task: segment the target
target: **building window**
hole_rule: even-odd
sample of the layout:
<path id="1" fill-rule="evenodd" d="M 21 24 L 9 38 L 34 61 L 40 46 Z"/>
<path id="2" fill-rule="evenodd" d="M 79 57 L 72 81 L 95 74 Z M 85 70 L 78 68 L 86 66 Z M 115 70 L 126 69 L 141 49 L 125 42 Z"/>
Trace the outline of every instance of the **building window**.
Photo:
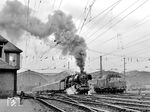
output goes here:
<path id="1" fill-rule="evenodd" d="M 17 66 L 17 55 L 14 53 L 10 53 L 9 56 L 9 64 L 13 66 Z"/>

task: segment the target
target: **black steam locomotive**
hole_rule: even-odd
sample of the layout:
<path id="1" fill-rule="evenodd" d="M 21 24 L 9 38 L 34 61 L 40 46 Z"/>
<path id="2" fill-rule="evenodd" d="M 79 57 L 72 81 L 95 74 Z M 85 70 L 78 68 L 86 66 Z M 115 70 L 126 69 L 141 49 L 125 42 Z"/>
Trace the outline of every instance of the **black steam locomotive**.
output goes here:
<path id="1" fill-rule="evenodd" d="M 74 75 L 70 75 L 61 80 L 60 81 L 49 84 L 34 88 L 33 89 L 32 91 L 39 94 L 43 93 L 52 92 L 65 92 L 66 90 L 67 89 L 73 86 L 74 86 L 75 89 L 77 93 L 82 94 L 88 93 L 89 89 L 88 79 L 89 80 L 93 79 L 92 78 L 92 76 L 91 75 L 86 73 L 87 72 L 81 72 L 79 73 L 75 73 Z"/>
<path id="2" fill-rule="evenodd" d="M 63 82 L 63 80 L 65 85 L 64 86 L 65 90 L 66 89 L 72 86 L 75 86 L 75 88 L 77 92 L 77 93 L 81 94 L 84 93 L 88 93 L 89 89 L 89 86 L 88 81 L 92 79 L 92 76 L 91 75 L 86 73 L 87 72 L 83 72 L 79 73 L 74 74 L 76 75 L 71 75 L 60 81 Z"/>

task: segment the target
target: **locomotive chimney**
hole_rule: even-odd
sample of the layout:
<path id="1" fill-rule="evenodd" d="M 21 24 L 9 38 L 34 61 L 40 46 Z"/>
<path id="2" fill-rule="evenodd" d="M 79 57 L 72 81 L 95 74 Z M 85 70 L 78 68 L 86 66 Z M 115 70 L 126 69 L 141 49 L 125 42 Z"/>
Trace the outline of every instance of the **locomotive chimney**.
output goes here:
<path id="1" fill-rule="evenodd" d="M 80 73 L 83 73 L 84 72 L 84 68 L 81 68 L 80 71 Z"/>

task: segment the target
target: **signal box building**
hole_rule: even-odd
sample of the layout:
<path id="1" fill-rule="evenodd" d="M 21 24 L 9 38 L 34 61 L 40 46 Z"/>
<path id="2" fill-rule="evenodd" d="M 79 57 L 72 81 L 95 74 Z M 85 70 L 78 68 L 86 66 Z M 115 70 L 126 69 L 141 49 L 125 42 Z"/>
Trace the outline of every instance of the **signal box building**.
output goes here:
<path id="1" fill-rule="evenodd" d="M 0 97 L 11 97 L 15 95 L 16 95 L 17 89 L 17 70 L 21 69 L 20 68 L 20 54 L 22 51 L 10 42 L 4 38 L 0 35 Z"/>

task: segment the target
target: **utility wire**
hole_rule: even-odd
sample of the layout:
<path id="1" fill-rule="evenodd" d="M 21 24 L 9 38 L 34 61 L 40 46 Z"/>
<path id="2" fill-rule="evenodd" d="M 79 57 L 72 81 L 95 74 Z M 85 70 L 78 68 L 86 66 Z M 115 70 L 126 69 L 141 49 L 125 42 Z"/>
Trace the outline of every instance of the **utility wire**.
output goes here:
<path id="1" fill-rule="evenodd" d="M 63 0 L 60 0 L 60 3 L 58 9 L 60 9 L 61 5 Z"/>
<path id="2" fill-rule="evenodd" d="M 147 51 L 150 51 L 150 49 L 148 49 L 145 51 L 136 53 L 136 55 L 145 54 L 146 53 L 150 53 L 150 52 Z M 148 46 L 148 48 L 149 48 L 149 47 Z"/>
<path id="3" fill-rule="evenodd" d="M 130 54 L 134 54 L 134 55 L 138 53 L 143 51 L 144 50 L 149 48 L 149 46 L 147 47 L 143 49 L 144 48 L 136 50 L 128 53 L 125 53 L 129 55 Z"/>
<path id="4" fill-rule="evenodd" d="M 26 20 L 27 18 L 27 27 L 29 27 L 29 10 L 30 0 L 28 0 L 28 5 L 27 14 L 26 18 L 27 16 Z M 28 40 L 26 36 L 26 38 L 25 51 L 25 65 L 27 61 L 27 48 Z"/>
<path id="5" fill-rule="evenodd" d="M 127 17 L 138 9 L 142 6 L 147 2 L 150 0 L 147 0 L 145 1 L 140 5 L 133 10 L 122 18 L 114 24 L 111 26 L 106 30 L 99 35 L 88 43 L 90 44 L 95 41 L 95 40 L 103 35 L 107 32 L 112 28 L 122 21 Z"/>
<path id="6" fill-rule="evenodd" d="M 117 6 L 122 0 L 118 0 L 118 1 L 111 5 L 107 8 L 103 10 L 103 11 L 99 13 L 88 21 L 86 24 L 87 25 L 88 24 L 101 15 L 108 10 L 110 11 L 111 10 Z"/>
<path id="7" fill-rule="evenodd" d="M 117 18 L 118 17 L 129 9 L 136 4 L 139 0 L 137 0 L 134 2 L 129 6 L 122 11 L 117 15 L 114 17 L 108 22 L 101 27 L 96 31 L 91 34 L 88 38 L 92 37 L 94 35 L 101 29 L 110 24 L 110 22 L 111 22 Z"/>
<path id="8" fill-rule="evenodd" d="M 88 48 L 88 50 L 102 55 L 103 56 L 110 55 L 114 56 L 118 56 L 121 57 L 123 55 L 119 55 L 111 53 L 102 52 L 91 49 Z"/>
<path id="9" fill-rule="evenodd" d="M 84 13 L 86 13 L 87 8 L 89 0 L 88 0 L 83 11 L 83 14 L 80 15 L 79 20 L 81 19 L 82 15 L 84 15 Z M 77 29 L 79 29 L 82 23 L 82 22 L 81 20 L 80 24 L 79 24 Z"/>
<path id="10" fill-rule="evenodd" d="M 54 1 L 52 7 L 54 11 L 55 1 L 55 0 Z"/>
<path id="11" fill-rule="evenodd" d="M 97 15 L 95 17 L 92 18 L 87 23 L 84 24 L 87 25 L 95 19 L 104 13 L 106 14 L 104 16 L 106 16 L 109 12 L 113 10 L 117 5 L 119 5 L 119 3 L 123 0 L 120 0 L 116 2 L 101 12 Z M 93 24 L 93 25 L 92 24 L 89 30 L 91 31 L 90 29 L 92 29 L 93 32 L 93 27 L 94 27 L 94 25 L 99 24 L 97 23 L 98 21 Z M 83 32 L 86 33 L 86 36 L 88 35 L 87 31 Z M 90 38 L 90 36 L 87 39 L 89 39 Z M 106 12 L 107 11 L 107 12 Z M 106 12 L 106 13 L 105 12 Z M 94 28 L 95 29 L 95 28 Z"/>
<path id="12" fill-rule="evenodd" d="M 126 49 L 136 45 L 139 45 L 139 43 L 148 42 L 150 39 L 147 39 L 136 43 L 130 44 L 126 47 L 124 49 Z M 106 54 L 107 55 L 111 54 L 115 52 L 120 52 L 118 51 L 123 50 L 121 49 L 117 49 L 113 51 Z M 141 37 L 142 39 L 142 37 L 150 35 L 150 33 L 147 34 Z"/>
<path id="13" fill-rule="evenodd" d="M 148 37 L 149 39 L 148 35 L 149 37 L 150 33 L 146 33 L 148 34 L 143 34 L 145 35 L 141 36 L 138 38 L 124 45 L 128 47 L 127 48 L 134 45 L 135 44 L 139 42 L 137 41 L 141 41 L 141 39 L 145 38 L 143 37 Z"/>
<path id="14" fill-rule="evenodd" d="M 89 9 L 87 13 L 86 17 L 85 17 L 81 27 L 79 33 L 80 34 L 84 26 L 85 22 L 86 22 L 88 17 L 91 12 L 93 6 L 96 0 L 93 0 L 92 4 L 89 6 Z"/>
<path id="15" fill-rule="evenodd" d="M 131 26 L 131 27 L 129 27 L 130 30 L 131 28 L 135 27 L 135 28 L 127 32 L 124 32 L 126 36 L 128 34 L 131 32 L 137 29 L 137 28 L 140 28 L 138 26 L 144 25 L 150 19 L 149 17 L 150 17 L 150 15 L 149 15 L 145 17 L 141 21 Z M 109 39 L 108 39 L 104 41 L 99 44 L 99 47 L 102 46 L 108 42 L 116 38 L 116 36 L 114 36 Z M 147 18 L 149 18 L 148 20 L 145 21 L 144 20 Z M 134 40 L 134 43 L 136 40 Z M 136 28 L 135 26 L 137 26 Z M 144 22 L 143 21 L 144 21 Z M 140 37 L 141 38 L 141 37 Z"/>

